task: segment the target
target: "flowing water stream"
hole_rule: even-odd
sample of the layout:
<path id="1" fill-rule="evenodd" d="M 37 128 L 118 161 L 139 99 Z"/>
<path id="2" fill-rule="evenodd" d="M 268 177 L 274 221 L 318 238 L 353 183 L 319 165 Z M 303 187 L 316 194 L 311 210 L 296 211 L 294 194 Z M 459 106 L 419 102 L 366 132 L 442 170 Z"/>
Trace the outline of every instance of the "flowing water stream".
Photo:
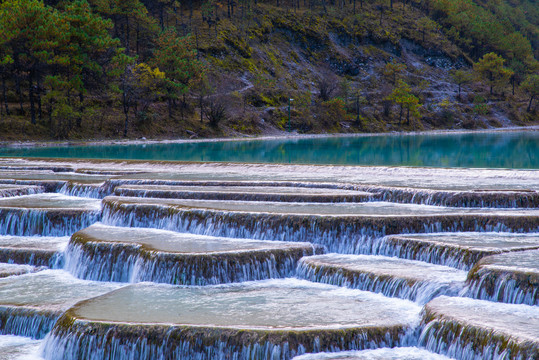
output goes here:
<path id="1" fill-rule="evenodd" d="M 235 359 L 358 360 L 539 359 L 539 170 L 477 169 L 252 164 L 6 159 L 0 161 L 0 360 L 29 359 Z M 535 168 L 535 133 L 528 137 L 488 138 L 482 146 L 522 146 L 532 152 L 523 168 Z M 417 148 L 434 145 L 425 139 Z M 437 140 L 451 148 L 442 136 Z"/>

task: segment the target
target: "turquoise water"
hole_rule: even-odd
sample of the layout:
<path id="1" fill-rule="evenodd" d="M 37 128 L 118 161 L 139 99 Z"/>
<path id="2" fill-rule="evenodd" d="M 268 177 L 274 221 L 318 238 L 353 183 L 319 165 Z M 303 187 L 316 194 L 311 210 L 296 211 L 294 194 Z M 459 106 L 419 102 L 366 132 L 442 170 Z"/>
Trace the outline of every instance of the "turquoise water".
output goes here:
<path id="1" fill-rule="evenodd" d="M 516 132 L 494 132 L 406 135 L 355 136 L 304 138 L 288 138 L 265 140 L 194 142 L 167 144 L 84 146 L 33 148 L 0 148 L 0 156 L 33 157 L 119 159 L 197 161 L 318 164 L 374 165 L 395 166 L 468 167 L 539 169 L 539 131 L 520 131 Z"/>

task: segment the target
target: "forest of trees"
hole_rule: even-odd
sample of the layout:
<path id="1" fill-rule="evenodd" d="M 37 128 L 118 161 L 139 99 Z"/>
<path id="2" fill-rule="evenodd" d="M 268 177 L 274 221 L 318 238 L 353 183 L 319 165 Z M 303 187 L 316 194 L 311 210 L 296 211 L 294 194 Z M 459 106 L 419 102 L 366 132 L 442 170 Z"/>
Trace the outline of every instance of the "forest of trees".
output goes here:
<path id="1" fill-rule="evenodd" d="M 147 116 L 148 108 L 159 102 L 167 111 L 160 114 L 176 121 L 184 119 L 186 109 L 199 103 L 201 120 L 204 111 L 210 124 L 215 125 L 225 116 L 223 105 L 203 102 L 205 96 L 213 86 L 206 75 L 214 70 L 200 41 L 200 34 L 204 29 L 210 37 L 218 38 L 218 28 L 223 19 L 234 19 L 238 22 L 247 21 L 251 9 L 265 2 L 254 0 L 202 0 L 45 0 L 0 0 L 0 37 L 1 115 L 3 120 L 13 116 L 22 116 L 32 124 L 40 124 L 48 129 L 50 138 L 67 138 L 104 107 L 114 108 L 123 119 L 123 127 L 117 136 L 127 136 L 133 119 Z M 526 93 L 529 99 L 527 111 L 532 111 L 539 94 L 538 56 L 539 52 L 539 8 L 533 0 L 327 0 L 270 0 L 266 5 L 291 11 L 317 11 L 324 16 L 335 16 L 336 12 L 359 17 L 366 11 L 377 12 L 382 28 L 384 16 L 393 9 L 415 8 L 427 15 L 416 21 L 416 30 L 426 42 L 430 33 L 441 31 L 464 51 L 474 64 L 473 71 L 456 70 L 452 74 L 453 81 L 461 87 L 479 76 L 493 93 L 506 86 Z M 399 77 L 399 64 L 387 62 L 386 71 L 393 90 L 384 100 L 400 106 L 400 118 L 418 117 L 419 98 L 411 92 L 409 85 Z M 245 33 L 229 39 L 227 44 L 245 58 L 249 57 L 248 37 Z"/>

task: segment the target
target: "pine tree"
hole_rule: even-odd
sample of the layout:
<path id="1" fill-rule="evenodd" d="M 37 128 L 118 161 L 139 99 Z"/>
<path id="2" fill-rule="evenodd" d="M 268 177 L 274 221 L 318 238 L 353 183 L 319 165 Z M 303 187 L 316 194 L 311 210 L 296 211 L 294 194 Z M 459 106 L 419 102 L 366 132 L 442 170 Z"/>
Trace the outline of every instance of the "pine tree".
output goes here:
<path id="1" fill-rule="evenodd" d="M 505 61 L 503 58 L 496 54 L 491 52 L 485 55 L 476 63 L 474 63 L 474 71 L 478 74 L 480 78 L 484 79 L 490 87 L 490 93 L 492 96 L 494 87 L 501 87 L 508 83 L 510 78 L 512 75 L 512 71 L 504 67 L 503 65 Z"/>
<path id="2" fill-rule="evenodd" d="M 153 62 L 159 69 L 165 73 L 165 84 L 169 110 L 169 117 L 172 117 L 172 110 L 174 102 L 189 91 L 192 85 L 200 79 L 203 74 L 204 70 L 203 64 L 197 58 L 197 53 L 194 47 L 191 36 L 180 37 L 176 33 L 174 29 L 170 28 L 161 33 L 156 42 L 156 48 Z"/>

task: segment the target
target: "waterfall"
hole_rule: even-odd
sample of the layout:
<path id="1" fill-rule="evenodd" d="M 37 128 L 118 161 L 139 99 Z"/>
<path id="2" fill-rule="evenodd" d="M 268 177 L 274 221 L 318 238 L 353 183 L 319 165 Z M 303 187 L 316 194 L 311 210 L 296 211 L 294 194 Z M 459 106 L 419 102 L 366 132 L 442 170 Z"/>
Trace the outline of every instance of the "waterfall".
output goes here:
<path id="1" fill-rule="evenodd" d="M 372 200 L 374 196 L 361 193 L 356 195 L 348 194 L 312 194 L 299 192 L 294 194 L 264 193 L 255 193 L 204 191 L 175 190 L 145 189 L 117 187 L 113 193 L 118 196 L 164 198 L 218 200 L 247 201 L 295 202 L 316 202 L 320 203 L 337 202 L 359 202 Z"/>
<path id="2" fill-rule="evenodd" d="M 428 323 L 424 328 L 420 338 L 420 345 L 433 352 L 445 355 L 452 358 L 459 359 L 482 360 L 490 359 L 495 360 L 518 359 L 522 360 L 539 359 L 539 345 L 531 343 L 518 344 L 509 336 L 498 334 L 488 329 L 484 329 L 463 325 L 457 322 L 451 321 L 437 321 L 435 320 Z"/>
<path id="3" fill-rule="evenodd" d="M 469 275 L 468 282 L 469 287 L 468 292 L 469 296 L 479 299 L 516 304 L 539 305 L 539 274 L 531 272 L 506 271 L 499 269 L 478 266 L 471 271 Z"/>
<path id="4" fill-rule="evenodd" d="M 539 359 L 539 340 L 537 336 L 537 331 L 539 323 L 539 315 L 535 307 L 523 305 L 513 305 L 463 298 L 457 298 L 439 297 L 427 304 L 423 310 L 422 330 L 419 340 L 419 344 L 428 350 L 457 359 L 498 360 L 521 359 Z"/>
<path id="5" fill-rule="evenodd" d="M 44 190 L 36 193 L 43 193 L 41 192 L 50 193 L 58 192 L 68 182 L 61 180 L 22 180 L 4 179 L 0 179 L 0 184 L 8 184 L 39 187 Z"/>
<path id="6" fill-rule="evenodd" d="M 232 187 L 236 186 L 265 187 L 288 187 L 350 190 L 367 192 L 373 194 L 368 198 L 363 197 L 351 199 L 345 201 L 364 201 L 369 200 L 453 207 L 482 208 L 539 208 L 539 192 L 526 190 L 504 191 L 482 191 L 440 190 L 409 188 L 400 188 L 388 186 L 372 185 L 356 185 L 332 183 L 295 182 L 285 181 L 226 181 L 210 180 L 204 181 L 182 180 L 152 180 L 130 179 L 110 179 L 105 182 L 103 193 L 125 196 L 140 196 L 144 193 L 142 190 L 136 191 L 132 189 L 119 189 L 115 191 L 117 187 L 129 185 L 139 185 L 194 186 L 223 186 Z M 161 197 L 172 197 L 170 193 L 168 195 L 163 192 L 148 190 L 144 196 Z M 206 195 L 202 199 L 232 199 L 231 195 L 223 194 Z M 253 195 L 246 194 L 237 200 L 251 200 Z M 313 201 L 327 201 L 323 198 L 313 198 Z M 285 201 L 294 201 L 293 198 L 285 199 Z M 272 201 L 268 194 L 267 201 Z M 284 201 L 281 198 L 274 201 Z M 307 201 L 304 196 L 302 201 Z"/>
<path id="7" fill-rule="evenodd" d="M 264 240 L 309 241 L 323 245 L 331 252 L 354 254 L 372 254 L 376 239 L 388 234 L 437 232 L 446 231 L 454 232 L 461 231 L 512 231 L 519 232 L 539 230 L 539 217 L 503 215 L 494 214 L 476 215 L 471 214 L 451 215 L 375 217 L 371 216 L 334 216 L 238 212 L 207 209 L 186 208 L 162 205 L 122 203 L 120 197 L 103 200 L 103 224 L 130 227 L 147 227 L 199 234 L 228 237 L 248 238 Z"/>
<path id="8" fill-rule="evenodd" d="M 470 270 L 485 254 L 484 252 L 475 250 L 441 245 L 398 236 L 384 236 L 373 241 L 370 253 L 375 254 L 412 260 L 416 260 L 434 264 L 448 266 L 464 270 Z"/>
<path id="9" fill-rule="evenodd" d="M 86 184 L 67 182 L 58 190 L 58 192 L 68 196 L 84 197 L 88 198 L 101 199 L 111 194 L 103 184 Z"/>
<path id="10" fill-rule="evenodd" d="M 4 335 L 16 335 L 30 337 L 34 339 L 40 339 L 44 338 L 46 334 L 50 332 L 57 320 L 61 315 L 61 311 L 55 311 L 43 310 L 30 307 L 11 306 L 0 306 L 0 333 Z"/>
<path id="11" fill-rule="evenodd" d="M 313 247 L 248 251 L 243 251 L 214 254 L 188 254 L 170 253 L 145 250 L 141 245 L 135 244 L 78 241 L 75 234 L 66 251 L 66 264 L 65 269 L 79 278 L 89 280 L 123 282 L 138 282 L 149 281 L 161 283 L 192 285 L 203 285 L 287 277 L 293 273 L 298 260 L 305 255 L 314 255 Z"/>
<path id="12" fill-rule="evenodd" d="M 515 279 L 514 273 L 497 274 L 487 271 L 479 271 L 470 282 L 468 292 L 470 296 L 478 299 L 494 301 L 498 301 L 506 303 L 534 305 L 539 305 L 539 286 L 537 282 L 528 282 L 523 279 Z"/>
<path id="13" fill-rule="evenodd" d="M 94 223 L 100 219 L 101 214 L 99 210 L 72 210 L 68 209 L 54 210 L 27 209 L 15 208 L 12 209 L 4 208 L 0 210 L 0 235 L 7 235 L 30 236 L 32 235 L 51 236 L 63 236 L 70 235 L 75 232 Z"/>
<path id="14" fill-rule="evenodd" d="M 424 189 L 402 188 L 386 187 L 375 185 L 360 185 L 356 189 L 369 192 L 377 193 L 379 200 L 392 202 L 455 207 L 494 208 L 539 208 L 539 192 L 535 191 L 518 190 L 512 191 L 457 191 Z"/>
<path id="15" fill-rule="evenodd" d="M 8 197 L 28 195 L 32 195 L 42 193 L 44 192 L 44 188 L 40 186 L 24 186 L 16 187 L 18 186 L 10 187 L 1 187 L 0 185 L 0 198 L 4 197 Z"/>
<path id="16" fill-rule="evenodd" d="M 142 360 L 165 359 L 191 359 L 195 360 L 234 359 L 238 360 L 261 359 L 267 360 L 280 359 L 287 360 L 307 352 L 354 350 L 371 349 L 375 348 L 414 345 L 416 334 L 401 327 L 395 327 L 391 329 L 374 327 L 366 329 L 329 329 L 301 332 L 282 330 L 269 332 L 257 330 L 149 325 L 132 326 L 128 325 L 86 322 L 70 319 L 68 315 L 64 315 L 45 340 L 44 357 L 48 360 L 68 360 L 83 359 L 94 360 L 113 359 L 117 360 L 138 359 Z"/>
<path id="17" fill-rule="evenodd" d="M 308 258 L 304 258 L 298 264 L 296 272 L 296 276 L 306 280 L 378 293 L 391 297 L 395 297 L 409 300 L 424 304 L 436 297 L 442 295 L 456 296 L 463 290 L 464 282 L 438 282 L 426 280 L 411 280 L 405 277 L 386 275 L 378 275 L 374 273 L 356 271 L 335 265 L 330 265 L 318 264 L 315 262 L 309 262 Z"/>
<path id="18" fill-rule="evenodd" d="M 45 266 L 54 269 L 61 269 L 64 265 L 64 254 L 60 251 L 43 250 L 35 249 L 13 248 L 4 248 L 0 247 L 0 262 L 8 263 L 25 264 L 36 266 Z"/>

